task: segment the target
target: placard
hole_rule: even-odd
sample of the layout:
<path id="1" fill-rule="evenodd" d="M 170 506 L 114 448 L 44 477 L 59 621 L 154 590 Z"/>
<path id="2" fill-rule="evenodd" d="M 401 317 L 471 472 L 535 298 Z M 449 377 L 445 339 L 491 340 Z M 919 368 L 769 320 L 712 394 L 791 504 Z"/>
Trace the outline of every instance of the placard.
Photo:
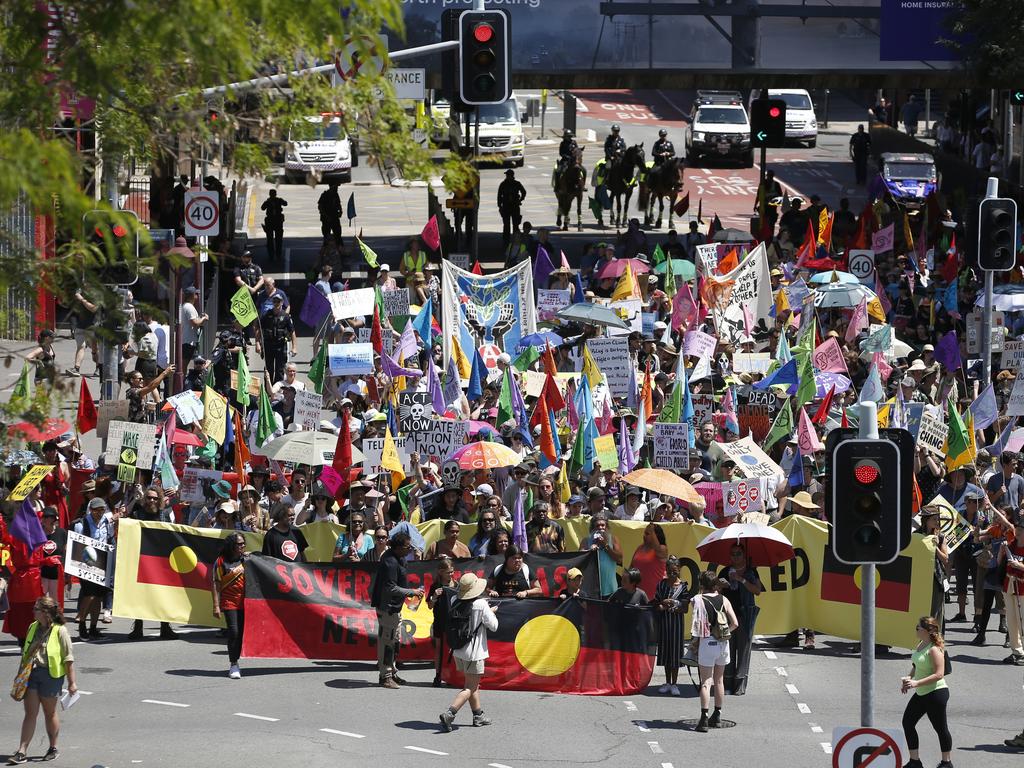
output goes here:
<path id="1" fill-rule="evenodd" d="M 373 348 L 371 343 L 351 343 L 347 344 L 328 344 L 328 362 L 330 374 L 334 376 L 372 374 L 374 369 L 373 354 Z"/>
<path id="2" fill-rule="evenodd" d="M 358 317 L 364 317 L 373 313 L 375 298 L 375 292 L 373 288 L 362 288 L 330 293 L 327 297 L 331 306 L 332 313 L 335 320 L 340 320 Z"/>
<path id="3" fill-rule="evenodd" d="M 136 431 L 126 431 L 123 436 L 117 459 L 117 478 L 119 482 L 131 484 L 135 482 L 136 466 L 138 459 L 138 443 L 140 436 Z"/>
<path id="4" fill-rule="evenodd" d="M 651 339 L 654 335 L 654 327 L 657 320 L 657 313 L 651 312 L 641 312 L 642 326 L 642 332 L 645 339 Z"/>
<path id="5" fill-rule="evenodd" d="M 466 444 L 469 433 L 469 422 L 446 418 L 430 419 L 429 429 L 409 433 L 407 443 L 411 442 L 412 447 L 409 452 L 414 451 L 420 454 L 422 462 L 428 459 L 434 461 L 439 467 L 456 450 Z"/>
<path id="6" fill-rule="evenodd" d="M 211 485 L 223 478 L 223 473 L 219 471 L 186 466 L 181 474 L 179 489 L 179 497 L 183 502 L 202 505 L 212 503 L 214 499 L 220 499 L 211 490 Z"/>
<path id="7" fill-rule="evenodd" d="M 552 322 L 555 318 L 556 313 L 570 304 L 571 299 L 569 290 L 545 289 L 538 289 L 536 306 L 538 322 Z"/>
<path id="8" fill-rule="evenodd" d="M 624 337 L 590 338 L 586 343 L 594 360 L 602 372 L 606 376 L 609 388 L 613 396 L 625 398 L 629 396 L 630 372 L 633 362 L 629 352 L 628 340 Z"/>
<path id="9" fill-rule="evenodd" d="M 250 374 L 247 394 L 252 397 L 259 397 L 262 380 L 261 376 L 254 374 Z M 237 369 L 230 370 L 230 389 L 238 391 L 238 374 Z"/>
<path id="10" fill-rule="evenodd" d="M 55 467 L 57 465 L 36 465 L 31 467 L 24 473 L 16 486 L 6 498 L 6 501 L 23 501 Z"/>
<path id="11" fill-rule="evenodd" d="M 399 316 L 408 316 L 410 312 L 409 294 L 407 289 L 396 289 L 392 290 L 382 291 L 382 295 L 384 310 L 384 314 L 389 318 Z"/>
<path id="12" fill-rule="evenodd" d="M 944 447 L 948 433 L 948 427 L 943 421 L 933 414 L 925 412 L 920 421 L 917 438 L 917 444 L 924 447 L 932 453 L 940 457 L 945 457 Z"/>
<path id="13" fill-rule="evenodd" d="M 717 269 L 719 260 L 718 257 L 718 243 L 711 243 L 696 245 L 696 249 L 697 265 L 703 274 L 713 274 Z"/>
<path id="14" fill-rule="evenodd" d="M 600 436 L 594 439 L 595 455 L 595 460 L 599 462 L 602 470 L 609 469 L 618 469 L 619 461 L 615 434 L 609 434 Z"/>
<path id="15" fill-rule="evenodd" d="M 470 270 L 470 263 L 469 259 L 470 257 L 468 253 L 450 253 L 446 258 L 453 265 L 461 269 L 468 271 Z"/>
<path id="16" fill-rule="evenodd" d="M 434 421 L 431 417 L 435 414 L 430 393 L 425 391 L 406 391 L 398 393 L 399 419 L 399 428 L 402 433 L 406 433 L 429 430 L 433 428 Z"/>
<path id="17" fill-rule="evenodd" d="M 683 471 L 690 469 L 689 433 L 689 425 L 685 423 L 654 423 L 654 459 L 653 464 L 655 468 Z"/>
<path id="18" fill-rule="evenodd" d="M 911 402 L 905 404 L 905 410 L 907 423 L 906 427 L 916 442 L 920 429 L 921 420 L 926 410 L 926 403 Z"/>
<path id="19" fill-rule="evenodd" d="M 157 441 L 155 424 L 143 424 L 124 421 L 111 421 L 109 425 L 104 461 L 106 466 L 116 466 L 119 462 L 119 450 L 123 443 L 125 434 L 136 434 L 137 456 L 136 468 L 146 470 L 151 470 L 155 456 Z"/>
<path id="20" fill-rule="evenodd" d="M 713 357 L 719 340 L 716 337 L 698 330 L 688 330 L 684 335 L 684 354 L 689 356 L 711 358 Z"/>
<path id="21" fill-rule="evenodd" d="M 382 334 L 383 350 L 390 356 L 394 356 L 394 348 L 395 340 L 392 331 L 386 327 L 382 327 Z M 362 343 L 368 343 L 372 345 L 372 328 L 367 327 L 356 328 L 356 341 Z"/>
<path id="22" fill-rule="evenodd" d="M 741 513 L 752 513 L 764 510 L 764 497 L 767 490 L 766 478 L 759 477 L 739 481 L 722 483 L 723 499 L 723 516 L 728 517 L 733 517 Z"/>
<path id="23" fill-rule="evenodd" d="M 184 426 L 188 426 L 202 420 L 204 413 L 204 407 L 199 394 L 191 390 L 186 390 L 167 399 L 174 408 L 177 415 L 177 421 Z M 232 371 L 233 378 L 237 379 L 237 371 Z M 127 418 L 126 412 L 123 419 Z"/>
<path id="24" fill-rule="evenodd" d="M 725 456 L 736 462 L 737 470 L 745 477 L 781 477 L 785 475 L 781 467 L 772 460 L 754 441 L 749 435 L 740 440 L 729 443 L 715 443 Z"/>
<path id="25" fill-rule="evenodd" d="M 67 534 L 67 543 L 64 568 L 66 574 L 90 582 L 107 586 L 112 586 L 113 574 L 108 567 L 109 554 L 112 548 L 110 544 L 77 533 L 69 530 Z"/>
<path id="26" fill-rule="evenodd" d="M 316 431 L 319 427 L 323 405 L 323 396 L 312 391 L 306 390 L 295 392 L 293 419 L 293 424 L 300 424 L 303 430 Z"/>
<path id="27" fill-rule="evenodd" d="M 385 438 L 363 438 L 361 449 L 364 457 L 362 466 L 364 475 L 380 474 L 383 470 L 381 463 Z M 410 455 L 411 450 L 408 446 L 408 438 L 403 436 L 393 438 L 402 465 L 407 474 L 412 471 Z"/>
<path id="28" fill-rule="evenodd" d="M 742 372 L 765 374 L 770 366 L 772 361 L 771 355 L 766 352 L 745 353 L 741 352 L 737 352 L 733 354 L 733 371 L 737 373 L 744 373 Z"/>
<path id="29" fill-rule="evenodd" d="M 712 422 L 712 416 L 715 411 L 715 400 L 714 395 L 705 393 L 691 395 L 691 400 L 694 412 L 694 424 L 695 430 L 699 431 L 702 426 L 707 423 Z"/>
<path id="30" fill-rule="evenodd" d="M 628 329 L 608 328 L 607 332 L 609 337 L 627 336 L 633 332 L 642 333 L 643 325 L 642 318 L 644 303 L 641 299 L 629 299 L 608 303 L 609 308 L 613 309 L 619 317 L 628 327 Z"/>
<path id="31" fill-rule="evenodd" d="M 127 399 L 123 400 L 102 400 L 97 403 L 97 422 L 96 433 L 98 438 L 103 439 L 107 439 L 110 421 L 119 420 L 123 421 L 127 420 L 129 412 L 129 403 Z"/>
<path id="32" fill-rule="evenodd" d="M 1024 340 L 1004 340 L 1001 356 L 1001 367 L 1005 369 L 1014 370 L 1020 370 L 1024 361 Z"/>

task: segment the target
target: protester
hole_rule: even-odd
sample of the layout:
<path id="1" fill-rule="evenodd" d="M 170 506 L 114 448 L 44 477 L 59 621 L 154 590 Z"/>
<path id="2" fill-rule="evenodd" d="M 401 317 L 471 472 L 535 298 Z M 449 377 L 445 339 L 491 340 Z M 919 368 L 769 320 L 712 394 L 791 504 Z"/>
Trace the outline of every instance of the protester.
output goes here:
<path id="1" fill-rule="evenodd" d="M 566 573 L 566 587 L 560 590 L 557 596 L 559 599 L 580 598 L 586 598 L 587 594 L 582 589 L 583 573 L 578 567 L 572 567 Z"/>
<path id="2" fill-rule="evenodd" d="M 622 585 L 607 599 L 612 603 L 634 606 L 644 606 L 648 604 L 650 598 L 640 587 L 643 577 L 642 573 L 638 569 L 628 568 L 623 575 Z"/>
<path id="3" fill-rule="evenodd" d="M 471 556 L 482 557 L 486 555 L 491 538 L 498 526 L 498 516 L 501 506 L 501 500 L 495 496 L 489 496 L 481 509 L 477 522 L 476 530 L 468 545 Z"/>
<path id="4" fill-rule="evenodd" d="M 44 593 L 62 606 L 64 598 L 60 590 L 68 538 L 67 531 L 58 525 L 58 512 L 54 507 L 48 506 L 43 511 L 41 521 L 43 530 L 47 538 L 47 542 L 44 546 L 44 554 L 48 557 L 55 557 L 59 559 L 59 564 L 40 566 L 40 574 Z"/>
<path id="5" fill-rule="evenodd" d="M 78 611 L 78 638 L 83 641 L 100 638 L 97 625 L 103 602 L 109 591 L 108 587 L 83 578 L 80 583 Z M 115 533 L 114 519 L 104 499 L 97 497 L 89 501 L 86 514 L 75 523 L 74 532 L 105 543 L 113 542 Z M 90 626 L 85 627 L 87 618 Z"/>
<path id="6" fill-rule="evenodd" d="M 441 675 L 444 658 L 448 610 L 451 603 L 457 594 L 456 583 L 453 577 L 454 567 L 451 557 L 442 554 L 438 559 L 436 575 L 427 597 L 427 606 L 433 611 L 432 642 L 435 650 L 434 661 L 435 676 L 432 683 L 433 687 L 442 687 Z"/>
<path id="7" fill-rule="evenodd" d="M 639 570 L 642 575 L 641 587 L 649 595 L 654 595 L 661 580 L 665 577 L 668 552 L 664 530 L 660 524 L 650 523 L 644 528 L 643 543 L 635 550 L 630 563 L 630 568 Z"/>
<path id="8" fill-rule="evenodd" d="M 601 598 L 608 598 L 617 587 L 616 569 L 622 562 L 623 557 L 621 547 L 616 539 L 609 530 L 607 518 L 601 513 L 591 515 L 590 524 L 590 534 L 581 541 L 580 551 L 596 551 L 598 556 Z"/>
<path id="9" fill-rule="evenodd" d="M 440 714 L 441 727 L 446 732 L 450 732 L 454 721 L 461 707 L 468 702 L 471 708 L 474 728 L 492 724 L 491 719 L 485 715 L 480 700 L 479 685 L 485 670 L 485 661 L 489 656 L 487 644 L 487 631 L 493 632 L 498 629 L 497 608 L 492 608 L 482 596 L 487 587 L 484 580 L 472 573 L 466 573 L 459 579 L 457 599 L 449 610 L 449 625 L 453 631 L 457 622 L 470 639 L 464 645 L 449 634 L 456 669 L 465 677 L 464 687 L 455 697 L 448 709 Z"/>
<path id="10" fill-rule="evenodd" d="M 658 689 L 660 694 L 669 693 L 674 696 L 680 695 L 678 684 L 678 673 L 681 662 L 684 642 L 683 637 L 683 619 L 687 606 L 689 586 L 680 576 L 681 569 L 679 557 L 669 556 L 665 562 L 666 576 L 656 585 L 651 603 L 657 611 L 658 631 L 658 646 L 657 663 L 664 667 L 666 682 Z"/>
<path id="11" fill-rule="evenodd" d="M 432 560 L 442 556 L 453 558 L 467 558 L 471 556 L 471 550 L 458 539 L 461 529 L 459 522 L 455 520 L 447 520 L 444 526 L 444 538 L 433 543 L 425 550 L 423 559 Z"/>
<path id="12" fill-rule="evenodd" d="M 725 692 L 725 669 L 731 660 L 730 638 L 740 625 L 731 602 L 720 590 L 721 581 L 712 570 L 701 572 L 699 581 L 700 593 L 692 600 L 693 610 L 691 636 L 698 639 L 698 667 L 700 679 L 700 699 L 701 715 L 695 731 L 703 732 L 720 726 Z M 709 718 L 710 690 L 714 688 L 714 710 Z"/>
<path id="13" fill-rule="evenodd" d="M 489 596 L 494 597 L 513 597 L 517 599 L 522 599 L 533 596 L 540 596 L 542 592 L 538 579 L 531 576 L 529 566 L 524 563 L 524 554 L 518 546 L 511 544 L 503 551 L 503 563 L 495 568 L 492 574 L 486 583 Z"/>
<path id="14" fill-rule="evenodd" d="M 726 663 L 728 667 L 725 672 L 724 681 L 733 695 L 745 695 L 750 663 L 750 655 L 755 629 L 756 620 L 759 610 L 753 598 L 765 591 L 756 569 L 749 565 L 746 551 L 742 545 L 734 545 L 730 551 L 730 564 L 720 571 L 719 578 L 727 581 L 720 591 L 732 607 L 739 621 L 729 639 L 730 658 Z"/>
<path id="15" fill-rule="evenodd" d="M 903 714 L 902 725 L 911 759 L 904 765 L 910 768 L 923 768 L 920 758 L 919 741 L 916 726 L 922 717 L 927 716 L 938 736 L 941 753 L 941 760 L 937 768 L 954 768 L 951 761 L 952 741 L 947 722 L 947 707 L 949 700 L 949 690 L 945 678 L 945 645 L 938 622 L 933 616 L 924 616 L 917 622 L 916 632 L 919 643 L 912 653 L 912 674 L 901 678 L 901 693 L 913 692 Z"/>
<path id="16" fill-rule="evenodd" d="M 238 663 L 241 653 L 245 622 L 244 597 L 245 587 L 244 564 L 247 555 L 245 537 L 240 533 L 233 533 L 225 537 L 221 553 L 214 565 L 212 576 L 213 616 L 218 619 L 223 615 L 227 627 L 229 667 L 229 679 L 240 679 L 241 675 Z"/>
<path id="17" fill-rule="evenodd" d="M 407 597 L 424 598 L 424 590 L 419 588 L 412 589 L 408 587 L 405 559 L 413 550 L 409 534 L 398 533 L 391 536 L 389 549 L 381 558 L 371 586 L 371 606 L 376 609 L 378 628 L 377 649 L 379 684 L 383 688 L 396 689 L 406 682 L 397 675 L 396 658 L 399 641 L 399 628 L 402 607 Z"/>
<path id="18" fill-rule="evenodd" d="M 306 562 L 304 553 L 308 546 L 307 540 L 301 529 L 293 525 L 295 514 L 293 506 L 286 502 L 280 501 L 271 509 L 270 518 L 274 524 L 264 535 L 261 553 L 282 560 L 294 562 Z"/>

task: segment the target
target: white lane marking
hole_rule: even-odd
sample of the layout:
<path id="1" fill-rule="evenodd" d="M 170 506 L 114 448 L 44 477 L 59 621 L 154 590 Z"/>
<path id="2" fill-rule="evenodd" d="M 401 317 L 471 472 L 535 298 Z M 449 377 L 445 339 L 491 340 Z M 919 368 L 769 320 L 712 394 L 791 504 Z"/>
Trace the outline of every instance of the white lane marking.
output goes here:
<path id="1" fill-rule="evenodd" d="M 263 721 L 272 722 L 278 722 L 280 718 L 276 718 L 240 712 L 232 713 L 236 716 Z"/>
<path id="2" fill-rule="evenodd" d="M 810 714 L 811 712 L 810 707 L 805 703 L 797 703 L 798 709 L 802 714 Z"/>
<path id="3" fill-rule="evenodd" d="M 775 669 L 778 675 L 782 677 L 788 677 L 788 673 L 784 667 L 776 667 Z"/>
<path id="4" fill-rule="evenodd" d="M 651 730 L 647 725 L 646 721 L 641 721 L 637 720 L 639 721 L 634 721 L 634 723 L 641 732 L 649 733 Z"/>
<path id="5" fill-rule="evenodd" d="M 663 750 L 657 741 L 649 741 L 648 745 L 651 750 L 653 754 L 663 754 Z"/>
<path id="6" fill-rule="evenodd" d="M 627 711 L 637 711 L 637 707 L 634 702 L 630 701 L 625 701 L 624 703 L 626 707 Z"/>
<path id="7" fill-rule="evenodd" d="M 406 745 L 408 746 L 404 746 L 405 749 L 422 753 L 434 755 L 439 756 L 448 756 L 448 753 L 444 752 L 420 747 Z"/>
<path id="8" fill-rule="evenodd" d="M 172 707 L 187 708 L 191 706 L 190 704 L 171 702 L 159 700 L 154 700 L 146 699 L 141 702 L 150 704 L 168 706 Z"/>
<path id="9" fill-rule="evenodd" d="M 823 733 L 823 728 L 820 726 L 815 725 L 811 727 L 812 733 Z"/>
<path id="10" fill-rule="evenodd" d="M 831 743 L 827 742 L 821 742 L 820 744 L 825 754 L 832 754 L 832 747 Z"/>
<path id="11" fill-rule="evenodd" d="M 488 764 L 488 768 L 511 768 L 511 767 L 503 764 L 497 763 L 490 763 L 492 764 Z"/>
<path id="12" fill-rule="evenodd" d="M 777 658 L 777 654 L 773 651 L 764 651 L 765 657 L 770 660 L 776 660 Z"/>
<path id="13" fill-rule="evenodd" d="M 323 732 L 338 735 L 349 737 L 357 739 L 361 739 L 365 738 L 365 735 L 358 734 L 350 732 L 338 730 L 327 728 L 321 728 L 320 731 Z"/>
<path id="14" fill-rule="evenodd" d="M 81 695 L 93 695 L 93 691 L 88 691 L 80 690 L 77 692 Z"/>
<path id="15" fill-rule="evenodd" d="M 792 695 L 798 695 L 799 691 L 796 686 L 791 683 L 787 683 L 786 686 L 787 691 Z"/>
<path id="16" fill-rule="evenodd" d="M 671 763 L 662 763 L 660 768 L 673 768 L 673 764 Z"/>

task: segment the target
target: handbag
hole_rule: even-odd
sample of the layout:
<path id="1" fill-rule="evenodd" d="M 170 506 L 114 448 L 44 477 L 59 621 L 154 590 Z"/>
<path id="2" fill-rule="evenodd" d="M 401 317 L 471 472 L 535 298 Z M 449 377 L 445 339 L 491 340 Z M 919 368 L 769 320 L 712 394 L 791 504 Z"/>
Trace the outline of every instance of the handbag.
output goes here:
<path id="1" fill-rule="evenodd" d="M 948 676 L 952 674 L 953 665 L 952 664 L 947 650 L 943 647 L 944 669 L 944 676 Z"/>
<path id="2" fill-rule="evenodd" d="M 11 694 L 11 698 L 16 701 L 22 701 L 26 695 L 28 681 L 33 667 L 31 655 L 28 660 L 20 666 L 12 684 Z"/>
<path id="3" fill-rule="evenodd" d="M 990 547 L 984 546 L 973 554 L 979 567 L 986 570 L 990 568 L 993 562 L 994 558 Z"/>
<path id="4" fill-rule="evenodd" d="M 680 660 L 681 666 L 692 667 L 698 667 L 698 656 L 699 638 L 693 637 L 687 642 Z"/>

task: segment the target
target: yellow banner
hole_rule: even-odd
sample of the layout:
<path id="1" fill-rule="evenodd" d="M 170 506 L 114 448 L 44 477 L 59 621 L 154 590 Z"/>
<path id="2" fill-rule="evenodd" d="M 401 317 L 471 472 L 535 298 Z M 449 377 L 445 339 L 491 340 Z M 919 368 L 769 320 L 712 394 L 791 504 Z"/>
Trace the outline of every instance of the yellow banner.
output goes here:
<path id="1" fill-rule="evenodd" d="M 12 491 L 7 497 L 6 501 L 23 501 L 48 474 L 54 469 L 55 465 L 35 465 L 28 469 L 21 479 Z"/>

